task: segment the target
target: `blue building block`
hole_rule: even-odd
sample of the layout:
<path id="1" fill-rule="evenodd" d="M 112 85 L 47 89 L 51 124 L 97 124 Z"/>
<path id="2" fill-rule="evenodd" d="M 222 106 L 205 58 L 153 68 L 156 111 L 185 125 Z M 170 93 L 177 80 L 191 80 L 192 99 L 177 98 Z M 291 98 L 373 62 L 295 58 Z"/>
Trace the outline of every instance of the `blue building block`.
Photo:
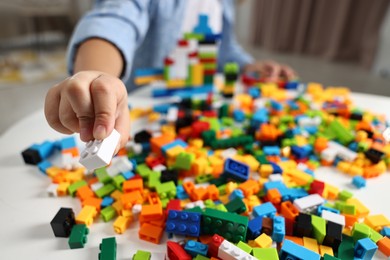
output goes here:
<path id="1" fill-rule="evenodd" d="M 247 240 L 251 240 L 256 239 L 259 235 L 260 237 L 261 233 L 263 217 L 259 216 L 254 218 L 248 222 L 247 233 Z"/>
<path id="2" fill-rule="evenodd" d="M 321 216 L 322 215 L 322 211 L 325 210 L 327 210 L 334 213 L 339 214 L 340 214 L 340 211 L 336 209 L 324 206 L 325 205 L 320 205 L 319 207 L 318 205 L 317 211 L 317 215 Z"/>
<path id="3" fill-rule="evenodd" d="M 322 257 L 318 254 L 314 252 L 287 239 L 283 241 L 283 245 L 279 253 L 279 259 L 282 260 L 320 260 L 321 258 Z"/>
<path id="4" fill-rule="evenodd" d="M 290 81 L 285 84 L 285 89 L 293 90 L 297 89 L 300 83 L 299 81 Z"/>
<path id="5" fill-rule="evenodd" d="M 303 147 L 297 146 L 291 146 L 291 153 L 298 159 L 302 159 L 307 158 L 310 154 L 312 149 L 311 149 L 307 146 Z"/>
<path id="6" fill-rule="evenodd" d="M 44 160 L 42 161 L 37 165 L 39 169 L 42 173 L 46 174 L 47 169 L 53 166 L 51 162 L 47 160 Z"/>
<path id="7" fill-rule="evenodd" d="M 193 257 L 195 257 L 198 255 L 207 256 L 208 249 L 208 245 L 196 241 L 190 240 L 189 239 L 185 245 L 184 250 Z"/>
<path id="8" fill-rule="evenodd" d="M 168 150 L 172 148 L 178 146 L 182 146 L 180 147 L 186 148 L 188 147 L 187 143 L 180 139 L 177 139 L 172 142 L 163 146 L 162 147 L 161 149 L 164 155 L 165 155 Z"/>
<path id="9" fill-rule="evenodd" d="M 105 197 L 104 197 L 101 203 L 101 207 L 104 208 L 113 204 L 114 203 L 114 199 L 111 197 L 107 196 Z"/>
<path id="10" fill-rule="evenodd" d="M 245 197 L 242 190 L 237 189 L 235 190 L 234 190 L 230 193 L 228 199 L 229 197 L 229 201 L 231 201 L 237 198 L 242 199 Z"/>
<path id="11" fill-rule="evenodd" d="M 270 104 L 272 109 L 279 111 L 283 110 L 283 105 L 281 103 L 274 100 L 270 100 Z"/>
<path id="12" fill-rule="evenodd" d="M 168 216 L 166 224 L 166 232 L 181 235 L 195 236 L 199 236 L 200 230 L 201 213 L 190 212 L 186 212 L 174 210 L 170 210 L 168 213 Z"/>
<path id="13" fill-rule="evenodd" d="M 179 96 L 186 96 L 190 97 L 197 94 L 206 94 L 213 91 L 213 85 L 209 84 L 211 85 L 205 85 L 197 87 L 193 87 L 187 86 L 181 89 L 176 89 L 158 88 L 154 88 L 152 91 L 152 97 L 158 97 Z"/>
<path id="14" fill-rule="evenodd" d="M 264 146 L 263 149 L 264 154 L 267 155 L 272 156 L 276 155 L 274 156 L 279 156 L 281 152 L 279 147 L 277 146 Z"/>
<path id="15" fill-rule="evenodd" d="M 158 75 L 162 75 L 163 73 L 163 69 L 161 68 L 144 68 L 142 69 L 136 69 L 134 73 L 134 76 L 137 77 L 154 76 Z"/>
<path id="16" fill-rule="evenodd" d="M 259 88 L 257 87 L 252 87 L 248 89 L 248 94 L 253 98 L 259 98 L 261 94 Z"/>
<path id="17" fill-rule="evenodd" d="M 283 171 L 281 167 L 275 163 L 271 162 L 268 163 L 271 164 L 271 165 L 273 169 L 273 174 L 281 174 Z"/>
<path id="18" fill-rule="evenodd" d="M 369 238 L 364 238 L 357 241 L 354 248 L 354 257 L 362 260 L 371 260 L 373 257 L 378 248 L 376 244 Z"/>
<path id="19" fill-rule="evenodd" d="M 122 173 L 122 176 L 127 180 L 128 180 L 135 176 L 134 172 L 130 171 L 129 171 Z"/>
<path id="20" fill-rule="evenodd" d="M 158 113 L 165 114 L 169 111 L 167 110 L 173 105 L 169 104 L 158 104 L 153 106 L 153 111 Z"/>
<path id="21" fill-rule="evenodd" d="M 182 200 L 185 199 L 189 198 L 189 196 L 184 189 L 185 188 L 181 185 L 178 185 L 176 188 L 176 196 L 177 198 Z"/>
<path id="22" fill-rule="evenodd" d="M 359 189 L 365 187 L 366 185 L 366 179 L 362 178 L 364 177 L 358 176 L 354 176 L 352 180 L 352 184 Z"/>
<path id="23" fill-rule="evenodd" d="M 266 217 L 273 218 L 275 215 L 277 211 L 276 209 L 271 202 L 266 202 L 253 208 L 253 216 L 256 217 Z"/>
<path id="24" fill-rule="evenodd" d="M 72 148 L 77 146 L 77 144 L 75 138 L 72 136 L 64 138 L 63 137 L 60 141 L 60 149 L 62 150 Z"/>
<path id="25" fill-rule="evenodd" d="M 286 200 L 290 200 L 292 201 L 296 199 L 304 197 L 308 195 L 308 193 L 305 189 L 301 188 L 288 188 L 290 189 L 286 189 L 286 190 L 283 194 L 281 193 L 283 202 L 284 201 Z"/>
<path id="26" fill-rule="evenodd" d="M 381 235 L 384 236 L 389 237 L 390 239 L 390 227 L 384 227 L 380 232 Z"/>
<path id="27" fill-rule="evenodd" d="M 272 240 L 276 242 L 281 242 L 284 240 L 285 234 L 285 221 L 284 217 L 280 216 L 275 216 L 273 220 L 273 227 Z"/>
<path id="28" fill-rule="evenodd" d="M 243 111 L 238 109 L 235 109 L 233 112 L 233 117 L 235 121 L 239 122 L 243 122 L 245 119 L 245 115 Z"/>
<path id="29" fill-rule="evenodd" d="M 248 180 L 250 172 L 249 167 L 249 166 L 243 163 L 236 161 L 232 159 L 228 158 L 225 162 L 224 167 L 224 171 L 223 176 L 227 178 L 230 178 L 237 181 L 243 182 L 247 180 Z"/>
<path id="30" fill-rule="evenodd" d="M 257 127 L 264 123 L 268 122 L 269 118 L 268 111 L 266 108 L 260 108 L 253 114 L 252 121 L 252 126 Z"/>
<path id="31" fill-rule="evenodd" d="M 48 158 L 53 153 L 56 148 L 55 144 L 54 142 L 46 141 L 42 142 L 44 143 L 38 144 L 34 144 L 22 152 L 22 156 L 26 164 L 31 164 L 36 165 L 43 160 Z"/>
<path id="32" fill-rule="evenodd" d="M 198 23 L 193 30 L 193 33 L 197 33 L 207 35 L 209 35 L 213 34 L 212 29 L 209 27 L 208 22 L 208 15 L 199 15 L 198 18 Z"/>

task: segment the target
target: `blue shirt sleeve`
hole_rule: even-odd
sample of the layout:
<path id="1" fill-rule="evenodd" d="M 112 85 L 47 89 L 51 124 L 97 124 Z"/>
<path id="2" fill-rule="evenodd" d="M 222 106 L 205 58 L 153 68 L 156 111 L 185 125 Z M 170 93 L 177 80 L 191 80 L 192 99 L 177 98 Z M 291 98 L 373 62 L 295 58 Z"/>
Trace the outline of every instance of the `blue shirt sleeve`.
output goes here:
<path id="1" fill-rule="evenodd" d="M 73 68 L 75 56 L 78 46 L 87 39 L 94 38 L 100 38 L 110 42 L 119 49 L 124 60 L 124 70 L 122 74 L 122 80 L 125 81 L 130 77 L 132 61 L 136 48 L 142 43 L 149 26 L 149 7 L 150 1 L 146 0 L 124 0 L 120 1 L 100 0 L 95 4 L 94 8 L 81 19 L 76 27 L 69 44 L 67 55 L 68 72 L 73 75 Z"/>
<path id="2" fill-rule="evenodd" d="M 241 69 L 247 64 L 252 63 L 254 59 L 241 47 L 237 41 L 234 31 L 234 4 L 232 0 L 221 0 L 223 4 L 223 17 L 222 38 L 218 58 L 218 65 L 219 71 L 223 71 L 223 65 L 228 62 L 237 62 Z"/>

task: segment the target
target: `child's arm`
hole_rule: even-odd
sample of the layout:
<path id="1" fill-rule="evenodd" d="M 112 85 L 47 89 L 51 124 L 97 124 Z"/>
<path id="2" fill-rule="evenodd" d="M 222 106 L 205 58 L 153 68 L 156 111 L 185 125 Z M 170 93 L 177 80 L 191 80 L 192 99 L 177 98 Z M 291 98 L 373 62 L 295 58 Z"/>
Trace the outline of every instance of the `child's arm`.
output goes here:
<path id="1" fill-rule="evenodd" d="M 66 79 L 49 90 L 45 102 L 45 115 L 50 126 L 60 132 L 68 134 L 78 132 L 83 141 L 88 141 L 92 139 L 103 139 L 107 137 L 114 127 L 121 135 L 121 147 L 127 142 L 130 127 L 127 100 L 127 92 L 125 86 L 119 77 L 126 78 L 129 74 L 134 51 L 142 40 L 148 28 L 148 1 L 134 1 L 99 1 L 93 10 L 81 19 L 72 37 L 68 53 L 68 66 L 69 72 L 72 76 Z"/>

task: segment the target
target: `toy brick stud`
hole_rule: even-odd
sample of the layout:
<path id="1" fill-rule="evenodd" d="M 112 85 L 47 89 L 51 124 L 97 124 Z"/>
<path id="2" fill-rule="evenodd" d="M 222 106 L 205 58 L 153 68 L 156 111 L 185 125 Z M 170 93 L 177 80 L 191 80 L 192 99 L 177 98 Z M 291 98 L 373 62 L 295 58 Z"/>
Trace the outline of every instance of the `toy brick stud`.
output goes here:
<path id="1" fill-rule="evenodd" d="M 96 140 L 90 141 L 86 144 L 86 148 L 81 154 L 79 162 L 83 165 L 89 170 L 91 171 L 95 169 L 100 168 L 109 164 L 113 156 L 120 139 L 120 134 L 114 129 L 108 137 L 103 140 Z"/>

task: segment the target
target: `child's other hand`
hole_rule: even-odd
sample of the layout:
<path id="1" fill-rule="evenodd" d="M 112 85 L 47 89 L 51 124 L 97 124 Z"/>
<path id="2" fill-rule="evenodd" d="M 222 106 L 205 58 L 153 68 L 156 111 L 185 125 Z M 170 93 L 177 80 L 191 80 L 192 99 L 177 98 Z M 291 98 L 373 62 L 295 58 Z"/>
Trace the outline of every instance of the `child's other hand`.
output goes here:
<path id="1" fill-rule="evenodd" d="M 53 87 L 48 91 L 45 102 L 45 115 L 48 122 L 51 127 L 60 132 L 65 134 L 80 133 L 81 140 L 85 142 L 94 139 L 103 139 L 107 137 L 114 128 L 121 134 L 121 139 L 120 146 L 123 147 L 128 140 L 130 127 L 126 88 L 121 80 L 108 74 L 96 71 L 82 71 L 66 79 Z"/>
<path id="2" fill-rule="evenodd" d="M 267 79 L 268 81 L 275 82 L 279 81 L 281 79 L 285 79 L 289 81 L 294 79 L 298 77 L 295 71 L 290 67 L 286 65 L 277 63 L 277 62 L 270 60 L 266 60 L 264 61 L 257 61 L 253 63 L 249 64 L 246 65 L 243 70 L 244 73 L 251 73 L 255 72 L 260 73 L 261 78 Z"/>

